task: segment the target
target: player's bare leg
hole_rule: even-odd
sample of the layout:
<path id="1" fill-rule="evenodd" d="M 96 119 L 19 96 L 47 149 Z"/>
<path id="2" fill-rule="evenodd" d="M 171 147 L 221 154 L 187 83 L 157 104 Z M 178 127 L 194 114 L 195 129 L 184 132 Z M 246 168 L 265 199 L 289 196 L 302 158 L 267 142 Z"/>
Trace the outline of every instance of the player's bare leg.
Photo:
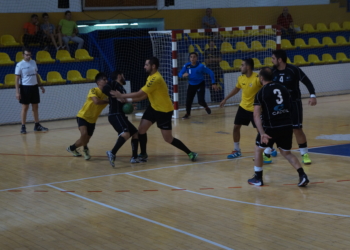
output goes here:
<path id="1" fill-rule="evenodd" d="M 293 132 L 296 138 L 297 142 L 299 146 L 300 153 L 302 157 L 304 165 L 305 164 L 311 164 L 311 161 L 309 157 L 308 152 L 307 141 L 306 136 L 301 127 L 297 129 L 293 129 Z"/>
<path id="2" fill-rule="evenodd" d="M 22 127 L 20 132 L 23 134 L 26 134 L 26 128 L 25 126 L 26 122 L 27 114 L 29 107 L 29 103 L 28 105 L 26 104 L 22 104 L 21 117 Z"/>
<path id="3" fill-rule="evenodd" d="M 73 156 L 78 157 L 82 156 L 76 149 L 82 146 L 84 146 L 84 149 L 87 149 L 87 145 L 91 137 L 91 136 L 88 135 L 87 128 L 86 126 L 80 126 L 79 128 L 81 136 L 80 137 L 75 143 L 67 148 L 67 151 L 73 154 Z"/>
<path id="4" fill-rule="evenodd" d="M 147 152 L 147 133 L 148 129 L 152 126 L 152 122 L 148 120 L 144 119 L 142 119 L 139 125 L 138 130 L 138 135 L 140 146 L 141 152 L 138 157 L 140 161 L 145 162 L 146 162 L 148 157 Z"/>
<path id="5" fill-rule="evenodd" d="M 233 131 L 234 151 L 233 149 L 232 153 L 227 156 L 228 159 L 233 159 L 241 156 L 241 152 L 239 142 L 240 144 L 240 136 L 241 125 L 234 124 Z"/>

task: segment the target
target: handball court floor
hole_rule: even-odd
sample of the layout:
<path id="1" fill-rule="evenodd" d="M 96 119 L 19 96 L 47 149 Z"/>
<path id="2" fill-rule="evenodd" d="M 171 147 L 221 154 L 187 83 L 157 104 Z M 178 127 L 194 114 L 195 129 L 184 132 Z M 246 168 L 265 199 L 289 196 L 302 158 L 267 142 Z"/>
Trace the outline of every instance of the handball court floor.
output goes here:
<path id="1" fill-rule="evenodd" d="M 129 140 L 118 153 L 115 169 L 110 166 L 105 154 L 113 146 L 117 136 L 105 117 L 100 117 L 89 145 L 92 157 L 89 161 L 74 157 L 65 150 L 80 136 L 74 119 L 41 123 L 51 130 L 46 133 L 32 133 L 33 124 L 27 124 L 28 135 L 19 134 L 20 125 L 0 126 L 0 249 L 85 249 L 269 249 L 350 249 L 350 120 L 349 115 L 350 95 L 319 97 L 317 106 L 310 108 L 304 98 L 304 130 L 308 139 L 312 164 L 304 167 L 311 183 L 305 188 L 297 188 L 298 174 L 279 154 L 270 165 L 264 165 L 264 181 L 266 186 L 258 187 L 248 185 L 247 181 L 253 174 L 253 155 L 256 132 L 252 127 L 242 127 L 241 138 L 242 157 L 234 160 L 226 160 L 226 155 L 232 151 L 232 134 L 233 122 L 237 106 L 213 109 L 212 115 L 207 115 L 204 110 L 194 110 L 190 120 L 177 120 L 173 122 L 173 133 L 192 150 L 199 153 L 198 161 L 193 163 L 183 153 L 164 142 L 158 129 L 153 125 L 148 134 L 148 149 L 149 159 L 147 163 L 130 164 L 131 147 Z M 339 140 L 315 138 L 319 136 L 341 134 Z M 132 121 L 137 127 L 140 119 L 131 116 Z M 298 149 L 294 139 L 293 148 Z"/>

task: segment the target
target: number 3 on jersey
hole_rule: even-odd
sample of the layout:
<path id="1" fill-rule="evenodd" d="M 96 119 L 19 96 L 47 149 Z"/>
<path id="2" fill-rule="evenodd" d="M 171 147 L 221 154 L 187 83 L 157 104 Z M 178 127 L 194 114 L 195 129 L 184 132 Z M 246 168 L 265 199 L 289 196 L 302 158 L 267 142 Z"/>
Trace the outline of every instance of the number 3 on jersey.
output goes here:
<path id="1" fill-rule="evenodd" d="M 273 92 L 274 94 L 278 94 L 277 95 L 276 103 L 278 104 L 282 104 L 283 103 L 283 99 L 281 91 L 278 89 L 274 89 Z"/>

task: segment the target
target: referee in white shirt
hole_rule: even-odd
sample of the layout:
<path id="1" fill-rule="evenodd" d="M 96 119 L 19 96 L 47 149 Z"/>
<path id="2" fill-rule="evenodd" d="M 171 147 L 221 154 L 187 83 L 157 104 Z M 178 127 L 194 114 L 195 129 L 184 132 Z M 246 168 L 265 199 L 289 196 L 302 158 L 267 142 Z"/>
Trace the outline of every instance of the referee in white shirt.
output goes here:
<path id="1" fill-rule="evenodd" d="M 38 109 L 38 105 L 40 102 L 39 87 L 38 83 L 41 83 L 38 74 L 38 70 L 36 62 L 33 60 L 31 60 L 31 52 L 27 47 L 23 51 L 23 60 L 17 63 L 15 71 L 16 79 L 16 97 L 22 105 L 21 118 L 22 125 L 20 133 L 26 134 L 26 121 L 27 113 L 29 108 L 29 104 L 32 104 L 33 117 L 35 122 L 34 131 L 43 132 L 49 131 L 48 129 L 40 125 L 39 120 Z M 45 90 L 43 86 L 39 86 L 44 94 Z"/>

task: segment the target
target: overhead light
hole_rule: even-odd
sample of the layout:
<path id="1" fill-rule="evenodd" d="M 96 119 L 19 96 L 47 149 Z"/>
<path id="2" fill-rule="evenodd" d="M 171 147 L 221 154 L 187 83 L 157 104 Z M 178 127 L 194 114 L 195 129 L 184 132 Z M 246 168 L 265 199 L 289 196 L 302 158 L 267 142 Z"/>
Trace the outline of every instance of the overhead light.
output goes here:
<path id="1" fill-rule="evenodd" d="M 96 24 L 93 26 L 119 26 L 130 25 L 127 23 L 116 23 L 112 24 Z"/>
<path id="2" fill-rule="evenodd" d="M 77 27 L 87 27 L 89 25 L 77 25 Z"/>
<path id="3" fill-rule="evenodd" d="M 132 23 L 129 25 L 138 25 L 138 23 Z"/>

